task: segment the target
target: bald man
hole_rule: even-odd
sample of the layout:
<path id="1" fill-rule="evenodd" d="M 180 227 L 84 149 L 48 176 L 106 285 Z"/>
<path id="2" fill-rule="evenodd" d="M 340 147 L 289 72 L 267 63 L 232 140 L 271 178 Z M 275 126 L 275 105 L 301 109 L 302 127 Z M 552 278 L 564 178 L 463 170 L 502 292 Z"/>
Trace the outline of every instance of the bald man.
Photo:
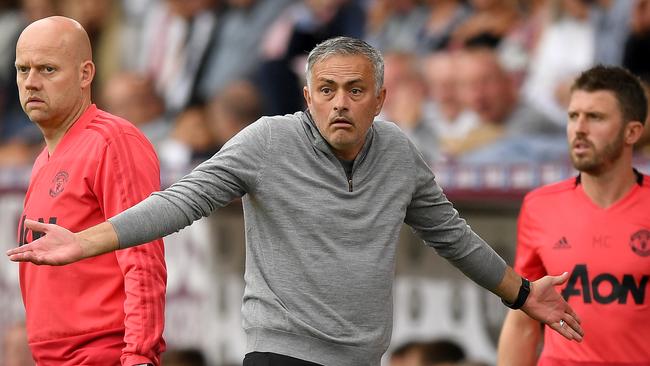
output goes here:
<path id="1" fill-rule="evenodd" d="M 150 143 L 130 122 L 100 110 L 91 102 L 90 88 L 95 72 L 88 35 L 78 22 L 65 17 L 50 17 L 31 23 L 20 35 L 16 48 L 17 83 L 22 107 L 27 115 L 42 131 L 46 145 L 34 164 L 18 232 L 19 247 L 40 237 L 44 234 L 24 228 L 24 220 L 29 219 L 58 224 L 74 231 L 81 230 L 102 222 L 138 202 L 160 188 L 158 160 Z M 34 359 L 40 365 L 160 365 L 160 352 L 165 350 L 163 333 L 166 272 L 162 239 L 140 247 L 112 253 L 63 267 L 35 266 L 28 263 L 20 263 L 20 284 L 26 311 L 26 321 L 29 343 Z"/>

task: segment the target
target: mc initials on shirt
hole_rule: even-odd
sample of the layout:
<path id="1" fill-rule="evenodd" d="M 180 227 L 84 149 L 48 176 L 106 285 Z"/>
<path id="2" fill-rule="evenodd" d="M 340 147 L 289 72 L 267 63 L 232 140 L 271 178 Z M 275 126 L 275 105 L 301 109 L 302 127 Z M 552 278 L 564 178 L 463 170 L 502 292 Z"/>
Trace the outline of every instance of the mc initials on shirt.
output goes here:
<path id="1" fill-rule="evenodd" d="M 645 303 L 645 298 L 647 286 L 650 279 L 650 275 L 643 275 L 637 284 L 632 274 L 624 274 L 621 279 L 609 273 L 601 273 L 591 278 L 586 264 L 577 264 L 574 268 L 568 281 L 566 288 L 562 290 L 562 295 L 567 302 L 572 296 L 581 296 L 585 304 L 593 301 L 602 304 L 608 304 L 616 301 L 620 304 L 627 304 L 629 294 L 636 305 Z M 602 286 L 608 284 L 610 286 Z"/>
<path id="2" fill-rule="evenodd" d="M 31 231 L 24 226 L 25 221 L 26 217 L 24 214 L 21 219 L 19 230 L 19 236 L 20 234 L 18 245 L 21 246 L 27 243 L 28 232 Z M 33 231 L 32 234 L 32 241 L 37 240 L 45 234 L 41 232 Z M 48 217 L 48 224 L 57 224 L 57 217 Z M 37 221 L 41 223 L 45 222 L 45 218 L 38 218 Z"/>

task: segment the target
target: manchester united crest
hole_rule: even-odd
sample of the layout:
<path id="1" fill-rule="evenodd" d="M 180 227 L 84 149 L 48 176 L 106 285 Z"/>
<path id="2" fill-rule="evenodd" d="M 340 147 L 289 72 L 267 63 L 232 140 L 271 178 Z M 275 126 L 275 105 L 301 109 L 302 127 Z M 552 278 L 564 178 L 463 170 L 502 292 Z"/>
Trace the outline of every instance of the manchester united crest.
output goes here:
<path id="1" fill-rule="evenodd" d="M 52 185 L 49 191 L 49 193 L 51 197 L 55 197 L 59 195 L 64 189 L 69 177 L 68 173 L 64 171 L 59 171 L 55 176 L 52 181 Z"/>
<path id="2" fill-rule="evenodd" d="M 633 234 L 630 239 L 630 246 L 633 252 L 640 256 L 645 257 L 650 256 L 650 231 L 643 229 Z"/>

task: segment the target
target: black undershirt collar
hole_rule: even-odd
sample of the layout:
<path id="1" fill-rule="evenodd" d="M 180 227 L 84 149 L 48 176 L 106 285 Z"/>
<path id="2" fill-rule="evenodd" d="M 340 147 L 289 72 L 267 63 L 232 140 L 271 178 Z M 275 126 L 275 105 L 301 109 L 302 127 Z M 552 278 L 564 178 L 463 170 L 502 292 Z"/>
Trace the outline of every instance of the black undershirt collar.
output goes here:
<path id="1" fill-rule="evenodd" d="M 633 168 L 633 171 L 636 177 L 636 183 L 640 186 L 644 185 L 643 184 L 644 177 L 637 169 Z M 575 186 L 578 186 L 580 183 L 581 185 L 581 174 L 578 174 L 575 179 Z"/>

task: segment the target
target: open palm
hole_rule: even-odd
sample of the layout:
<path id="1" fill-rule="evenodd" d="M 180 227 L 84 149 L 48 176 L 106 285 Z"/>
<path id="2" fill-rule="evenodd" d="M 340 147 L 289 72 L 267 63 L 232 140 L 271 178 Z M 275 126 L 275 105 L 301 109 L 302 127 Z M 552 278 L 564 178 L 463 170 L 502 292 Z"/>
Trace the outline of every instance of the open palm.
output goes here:
<path id="1" fill-rule="evenodd" d="M 83 251 L 78 239 L 72 232 L 62 227 L 52 224 L 47 224 L 27 219 L 24 226 L 34 232 L 41 232 L 45 234 L 40 238 L 28 244 L 7 251 L 10 260 L 18 262 L 31 262 L 36 264 L 53 265 L 64 265 L 74 262 L 83 258 Z"/>

